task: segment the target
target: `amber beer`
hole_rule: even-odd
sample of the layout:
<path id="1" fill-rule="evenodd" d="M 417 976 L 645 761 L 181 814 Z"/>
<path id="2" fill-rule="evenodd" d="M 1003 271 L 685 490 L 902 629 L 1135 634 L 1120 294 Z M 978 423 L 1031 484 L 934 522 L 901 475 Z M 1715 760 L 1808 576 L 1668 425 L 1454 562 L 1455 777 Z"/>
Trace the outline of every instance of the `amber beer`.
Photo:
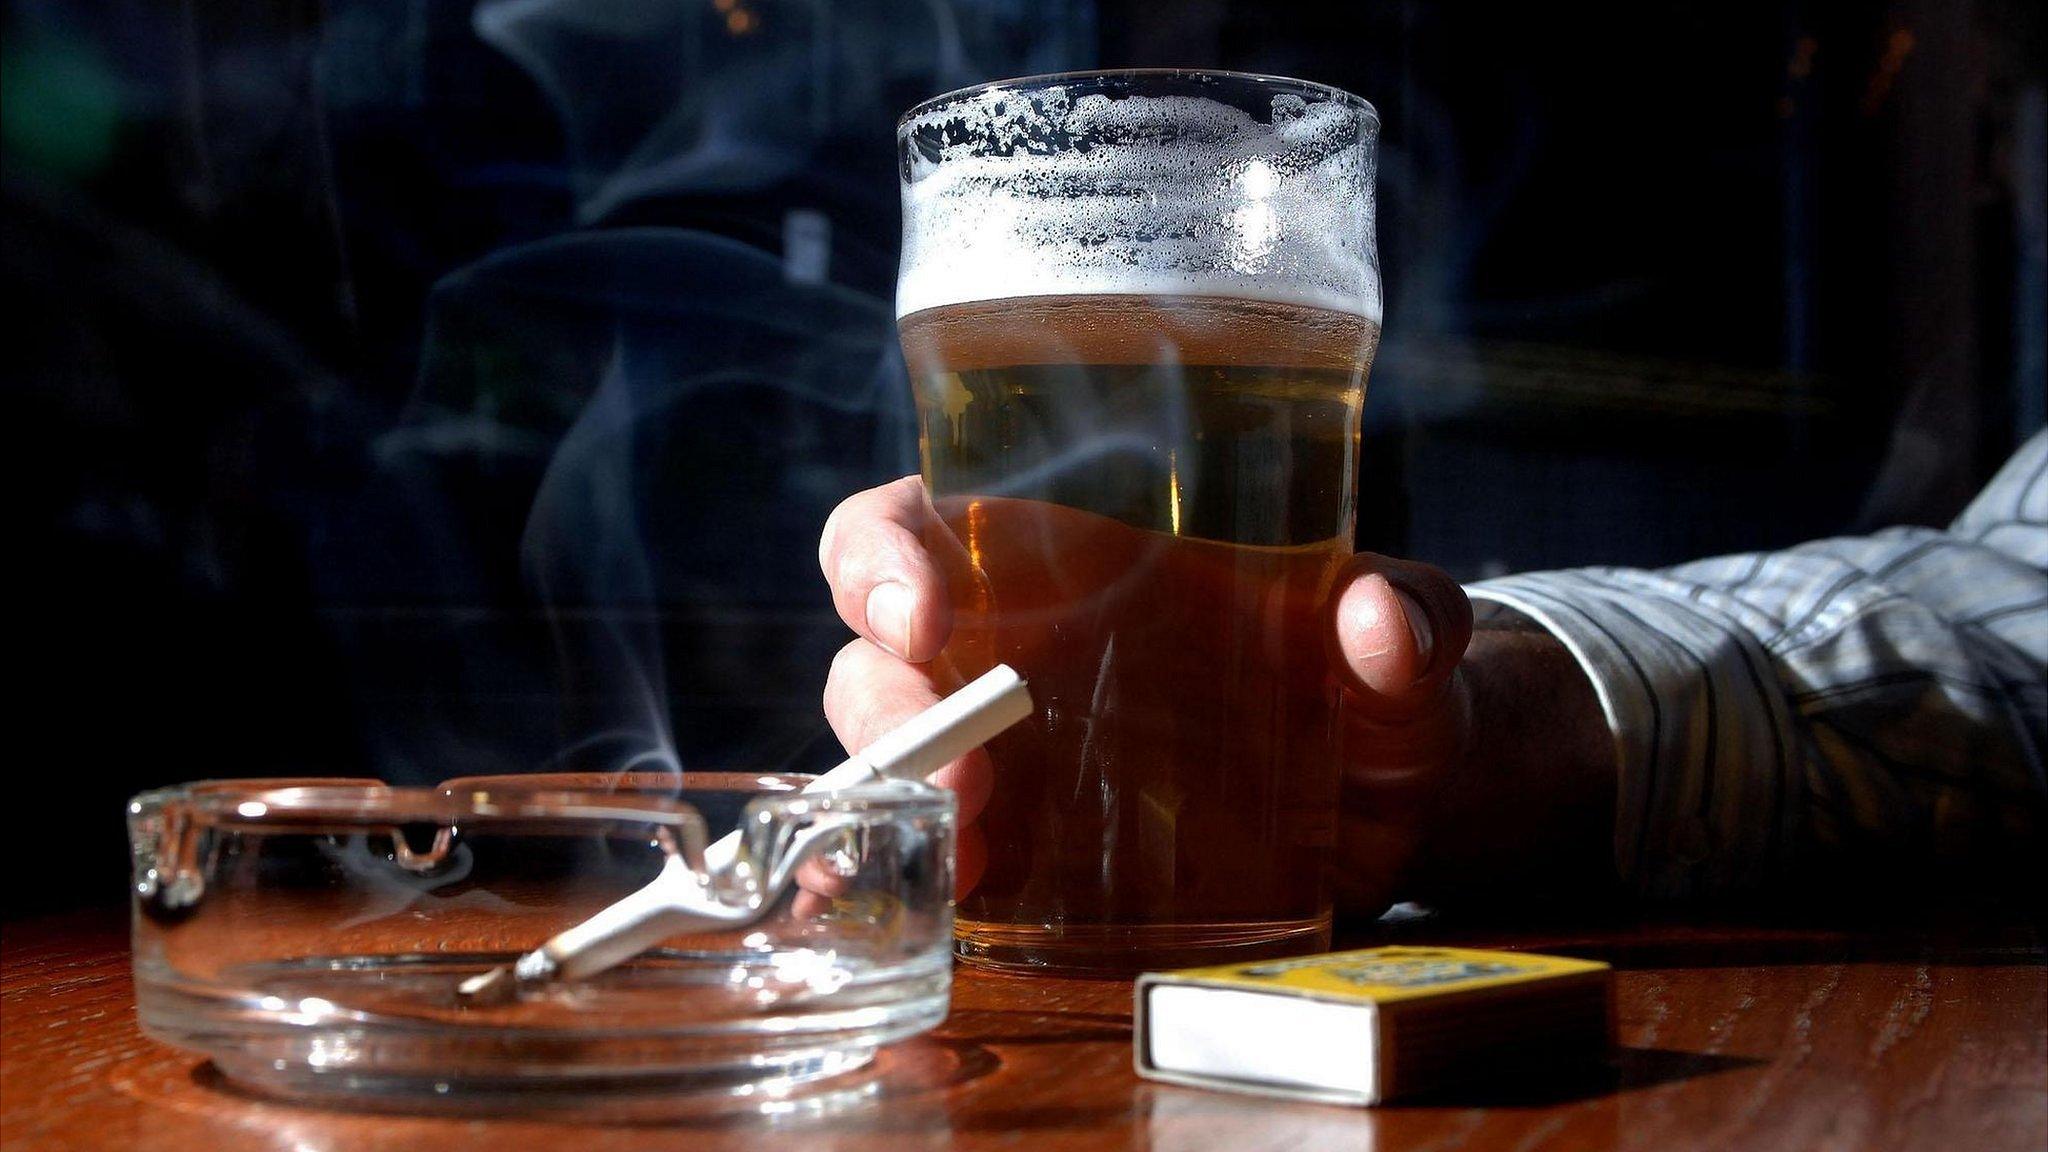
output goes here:
<path id="1" fill-rule="evenodd" d="M 1379 328 L 1370 232 L 1371 110 L 1355 97 L 1298 82 L 1212 74 L 1135 74 L 1054 78 L 967 91 L 912 111 L 900 133 L 907 208 L 898 324 L 918 411 L 922 469 L 938 515 L 925 542 L 947 571 L 955 625 L 936 670 L 960 682 L 1004 661 L 1028 676 L 1038 713 L 989 745 L 996 784 L 981 819 L 988 868 L 958 908 L 956 940 L 965 959 L 1003 967 L 1117 973 L 1317 950 L 1328 946 L 1330 911 L 1325 871 L 1335 836 L 1338 769 L 1337 681 L 1328 646 L 1332 587 L 1352 548 L 1360 407 Z"/>
<path id="2" fill-rule="evenodd" d="M 1371 321 L 1343 313 L 1249 300 L 1096 296 L 1015 300 L 929 309 L 902 321 L 903 344 L 918 398 L 924 473 L 942 517 L 932 549 L 950 562 L 956 628 L 941 660 L 950 676 L 966 677 L 1004 661 L 1027 672 L 1040 714 L 990 747 L 997 783 L 982 823 L 990 854 L 986 875 L 959 907 L 959 940 L 965 956 L 1068 968 L 1146 968 L 1215 955 L 1317 950 L 1328 942 L 1329 906 L 1319 874 L 1335 832 L 1336 689 L 1324 642 L 1328 592 L 1352 548 L 1354 458 L 1365 378 L 1378 333 Z M 1017 495 L 980 495 L 1035 469 L 1042 478 Z"/>

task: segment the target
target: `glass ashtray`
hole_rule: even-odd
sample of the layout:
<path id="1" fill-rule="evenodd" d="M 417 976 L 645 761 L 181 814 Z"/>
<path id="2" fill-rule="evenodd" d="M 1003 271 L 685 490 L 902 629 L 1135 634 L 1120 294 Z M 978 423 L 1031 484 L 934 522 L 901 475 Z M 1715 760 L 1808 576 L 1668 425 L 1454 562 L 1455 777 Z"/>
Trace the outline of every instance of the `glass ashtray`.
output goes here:
<path id="1" fill-rule="evenodd" d="M 147 792 L 131 801 L 134 972 L 141 1025 L 153 1038 L 207 1055 L 228 1078 L 260 1090 L 294 1096 L 375 1093 L 441 1096 L 509 1090 L 794 1084 L 862 1066 L 878 1047 L 941 1023 L 949 1003 L 954 807 L 948 792 L 903 782 L 800 795 L 806 777 L 692 773 L 685 778 L 546 776 L 472 778 L 423 789 L 341 780 L 214 781 Z M 456 994 L 462 980 L 505 964 L 650 881 L 679 850 L 688 854 L 737 825 L 743 830 L 742 859 L 766 872 L 800 863 L 774 858 L 805 845 L 796 880 L 751 923 L 672 937 L 621 966 L 587 979 L 524 987 L 505 1002 L 471 1003 Z M 797 835 L 827 823 L 830 835 Z"/>

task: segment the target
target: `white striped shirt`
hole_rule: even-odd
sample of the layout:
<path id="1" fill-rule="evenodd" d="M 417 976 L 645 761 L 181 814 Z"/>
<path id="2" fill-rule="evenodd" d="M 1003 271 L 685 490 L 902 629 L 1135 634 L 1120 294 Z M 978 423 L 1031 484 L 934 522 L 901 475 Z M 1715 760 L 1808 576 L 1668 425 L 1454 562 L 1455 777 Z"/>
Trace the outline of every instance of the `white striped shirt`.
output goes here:
<path id="1" fill-rule="evenodd" d="M 1864 859 L 1938 865 L 1990 857 L 2004 870 L 2047 857 L 2048 651 L 2048 431 L 2033 436 L 1947 531 L 1915 527 L 1805 544 L 1780 552 L 1721 557 L 1658 571 L 1598 568 L 1524 574 L 1482 582 L 1469 588 L 1482 622 L 1503 610 L 1518 611 L 1559 637 L 1589 674 L 1615 738 L 1619 763 L 1615 863 L 1624 882 L 1646 898 L 1712 897 L 1750 891 Z"/>

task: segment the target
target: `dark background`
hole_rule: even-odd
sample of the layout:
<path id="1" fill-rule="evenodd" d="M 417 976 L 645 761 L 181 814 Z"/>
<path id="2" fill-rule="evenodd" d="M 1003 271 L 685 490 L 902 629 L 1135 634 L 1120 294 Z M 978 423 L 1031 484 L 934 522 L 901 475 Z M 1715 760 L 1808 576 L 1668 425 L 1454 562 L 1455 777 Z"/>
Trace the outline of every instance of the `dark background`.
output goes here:
<path id="1" fill-rule="evenodd" d="M 895 267 L 894 116 L 926 95 L 994 77 L 1094 66 L 1210 66 L 1295 75 L 1355 90 L 1381 109 L 1386 337 L 1369 398 L 1360 545 L 1438 562 L 1463 577 L 1588 562 L 1651 565 L 1901 522 L 1943 523 L 2044 414 L 2044 49 L 2039 6 L 2014 3 L 1445 5 L 1031 0 L 829 3 L 711 0 L 6 2 L 0 81 L 4 150 L 5 448 L 15 631 L 7 913 L 115 897 L 124 875 L 119 806 L 137 788 L 204 777 L 324 773 L 423 783 L 465 773 L 626 764 L 815 769 L 838 758 L 816 707 L 829 657 L 844 639 L 814 565 L 816 529 L 841 496 L 916 466 L 890 302 Z"/>

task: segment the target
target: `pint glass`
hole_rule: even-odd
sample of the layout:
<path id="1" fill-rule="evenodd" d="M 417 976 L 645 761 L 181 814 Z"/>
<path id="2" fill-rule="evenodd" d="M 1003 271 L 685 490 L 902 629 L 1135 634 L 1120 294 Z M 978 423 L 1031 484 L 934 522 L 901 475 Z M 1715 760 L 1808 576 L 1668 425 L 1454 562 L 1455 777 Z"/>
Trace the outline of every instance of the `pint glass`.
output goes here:
<path id="1" fill-rule="evenodd" d="M 1038 713 L 989 745 L 996 786 L 982 817 L 988 869 L 959 907 L 956 947 L 967 960 L 996 966 L 1105 973 L 1312 951 L 1327 945 L 1331 911 L 1325 872 L 1335 833 L 1339 760 L 1336 675 L 1325 641 L 1332 584 L 1352 548 L 1360 406 L 1382 314 L 1372 218 L 1377 115 L 1365 101 L 1329 87 L 1278 78 L 1176 71 L 1075 74 L 996 83 L 940 97 L 910 111 L 898 127 L 904 234 L 897 303 L 900 333 L 918 409 L 923 474 L 934 503 L 926 543 L 947 571 L 955 621 L 937 673 L 955 682 L 1007 661 L 1029 678 Z"/>

